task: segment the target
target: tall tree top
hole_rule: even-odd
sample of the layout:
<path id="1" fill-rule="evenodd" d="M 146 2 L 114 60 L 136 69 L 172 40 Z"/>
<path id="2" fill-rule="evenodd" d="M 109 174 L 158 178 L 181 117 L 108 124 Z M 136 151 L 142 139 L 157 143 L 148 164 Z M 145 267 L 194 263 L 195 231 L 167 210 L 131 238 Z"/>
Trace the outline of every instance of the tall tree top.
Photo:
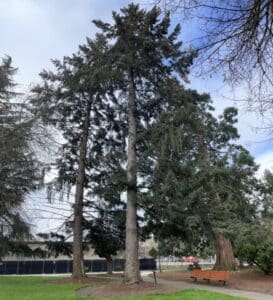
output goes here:
<path id="1" fill-rule="evenodd" d="M 125 70 L 132 70 L 136 76 L 142 76 L 145 74 L 147 78 L 155 82 L 170 74 L 175 71 L 185 79 L 188 73 L 188 69 L 192 62 L 193 57 L 193 53 L 181 50 L 182 42 L 176 40 L 180 32 L 180 25 L 177 25 L 171 33 L 170 31 L 170 16 L 166 13 L 163 17 L 160 10 L 155 7 L 149 11 L 139 8 L 139 5 L 131 4 L 127 7 L 121 9 L 121 13 L 113 12 L 114 25 L 111 25 L 97 20 L 93 21 L 104 33 L 113 42 L 112 55 L 118 69 Z"/>
<path id="2" fill-rule="evenodd" d="M 14 92 L 12 90 L 12 89 L 15 85 L 13 78 L 17 70 L 17 69 L 12 66 L 12 61 L 11 57 L 7 56 L 8 57 L 3 58 L 0 67 L 0 100 L 3 101 L 8 101 L 13 94 L 14 96 Z"/>

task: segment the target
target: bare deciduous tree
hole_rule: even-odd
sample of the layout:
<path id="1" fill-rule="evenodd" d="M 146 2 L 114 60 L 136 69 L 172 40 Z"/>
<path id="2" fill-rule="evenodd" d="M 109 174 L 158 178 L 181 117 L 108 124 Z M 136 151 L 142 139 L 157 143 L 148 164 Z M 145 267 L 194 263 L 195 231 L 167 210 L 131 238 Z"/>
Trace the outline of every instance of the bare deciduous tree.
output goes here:
<path id="1" fill-rule="evenodd" d="M 224 76 L 224 80 L 233 85 L 244 82 L 248 84 L 249 93 L 248 98 L 250 107 L 259 110 L 262 114 L 269 111 L 273 113 L 273 45 L 273 0 L 228 0 L 224 1 L 218 0 L 178 0 L 174 1 L 166 0 L 159 0 L 152 3 L 162 6 L 172 12 L 181 13 L 181 21 L 189 21 L 194 23 L 197 27 L 198 33 L 193 34 L 193 37 L 190 42 L 194 48 L 198 53 L 197 65 L 201 75 L 202 74 L 221 71 Z"/>

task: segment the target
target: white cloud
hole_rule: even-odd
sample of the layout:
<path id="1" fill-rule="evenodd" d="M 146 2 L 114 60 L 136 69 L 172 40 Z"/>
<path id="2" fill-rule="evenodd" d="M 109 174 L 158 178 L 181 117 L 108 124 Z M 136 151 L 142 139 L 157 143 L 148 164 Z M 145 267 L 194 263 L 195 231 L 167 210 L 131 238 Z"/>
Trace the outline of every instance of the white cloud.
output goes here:
<path id="1" fill-rule="evenodd" d="M 84 43 L 86 36 L 93 36 L 97 30 L 91 22 L 94 19 L 101 19 L 108 22 L 111 18 L 112 10 L 118 10 L 121 5 L 125 5 L 127 1 L 117 1 L 81 0 L 80 1 L 70 0 L 8 0 L 0 0 L 0 33 L 1 37 L 0 54 L 0 58 L 5 54 L 12 56 L 14 61 L 14 65 L 19 68 L 19 72 L 16 78 L 24 88 L 29 86 L 29 84 L 38 80 L 38 74 L 43 68 L 47 69 L 52 67 L 50 60 L 53 58 L 61 59 L 64 55 L 69 55 L 78 50 L 78 45 Z"/>
<path id="2" fill-rule="evenodd" d="M 260 167 L 257 173 L 257 175 L 260 179 L 263 175 L 265 170 L 267 169 L 271 171 L 273 171 L 273 149 L 264 153 L 256 158 L 257 163 L 261 166 Z"/>

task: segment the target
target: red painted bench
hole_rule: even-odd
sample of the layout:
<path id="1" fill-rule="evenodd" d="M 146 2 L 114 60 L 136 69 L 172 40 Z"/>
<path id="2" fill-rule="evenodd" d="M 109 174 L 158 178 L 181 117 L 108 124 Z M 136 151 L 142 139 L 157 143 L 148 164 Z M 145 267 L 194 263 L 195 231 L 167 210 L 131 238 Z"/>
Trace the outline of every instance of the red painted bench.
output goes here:
<path id="1" fill-rule="evenodd" d="M 213 281 L 217 281 L 223 283 L 224 285 L 229 278 L 229 274 L 230 275 L 228 271 L 224 271 L 208 270 L 193 270 L 191 274 L 190 278 L 194 279 L 195 281 L 200 280 L 207 280 L 208 282 Z"/>

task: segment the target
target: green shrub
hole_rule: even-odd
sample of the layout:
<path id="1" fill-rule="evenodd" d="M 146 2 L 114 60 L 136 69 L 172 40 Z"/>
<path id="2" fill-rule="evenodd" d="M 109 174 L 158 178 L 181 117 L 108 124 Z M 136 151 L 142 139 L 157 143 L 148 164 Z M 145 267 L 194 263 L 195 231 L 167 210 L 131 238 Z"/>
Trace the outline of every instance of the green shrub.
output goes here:
<path id="1" fill-rule="evenodd" d="M 257 263 L 256 264 L 261 267 L 261 268 L 265 273 L 266 274 L 273 273 L 273 235 L 269 237 L 265 242 L 258 246 L 257 258 L 256 259 Z"/>
<path id="2" fill-rule="evenodd" d="M 253 238 L 253 236 L 249 235 L 239 241 L 236 248 L 236 254 L 240 260 L 244 260 L 251 264 L 255 264 L 266 274 L 273 273 L 273 235 L 272 233 L 265 237 L 261 236 L 259 240 Z"/>

